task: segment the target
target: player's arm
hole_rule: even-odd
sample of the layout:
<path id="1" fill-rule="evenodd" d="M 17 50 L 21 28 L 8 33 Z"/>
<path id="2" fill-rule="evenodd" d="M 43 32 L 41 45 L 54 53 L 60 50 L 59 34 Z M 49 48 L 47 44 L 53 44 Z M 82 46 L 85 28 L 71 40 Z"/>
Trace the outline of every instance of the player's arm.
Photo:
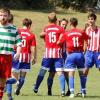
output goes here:
<path id="1" fill-rule="evenodd" d="M 19 59 L 21 50 L 21 45 L 19 45 L 18 47 L 17 45 L 16 54 L 14 55 L 14 59 L 17 60 Z"/>
<path id="2" fill-rule="evenodd" d="M 42 31 L 40 34 L 40 38 L 44 38 L 46 33 L 47 32 Z"/>
<path id="3" fill-rule="evenodd" d="M 59 37 L 59 41 L 58 39 L 57 44 L 58 45 L 64 44 L 62 43 L 65 42 L 66 35 L 65 34 L 61 34 Z"/>
<path id="4" fill-rule="evenodd" d="M 17 30 L 16 35 L 16 39 L 15 43 L 16 47 L 16 54 L 14 55 L 14 59 L 17 60 L 18 60 L 20 56 L 21 48 L 22 43 L 20 34 L 19 34 Z"/>
<path id="5" fill-rule="evenodd" d="M 36 63 L 37 57 L 37 51 L 36 46 L 31 46 L 31 55 L 32 65 Z"/>

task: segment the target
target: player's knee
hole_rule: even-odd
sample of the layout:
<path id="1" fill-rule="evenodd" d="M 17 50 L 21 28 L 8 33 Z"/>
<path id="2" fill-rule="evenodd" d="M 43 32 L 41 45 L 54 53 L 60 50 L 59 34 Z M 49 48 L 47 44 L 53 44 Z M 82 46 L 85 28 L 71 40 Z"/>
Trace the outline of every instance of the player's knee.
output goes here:
<path id="1" fill-rule="evenodd" d="M 44 76 L 47 70 L 41 68 L 39 72 L 40 77 L 41 76 Z"/>

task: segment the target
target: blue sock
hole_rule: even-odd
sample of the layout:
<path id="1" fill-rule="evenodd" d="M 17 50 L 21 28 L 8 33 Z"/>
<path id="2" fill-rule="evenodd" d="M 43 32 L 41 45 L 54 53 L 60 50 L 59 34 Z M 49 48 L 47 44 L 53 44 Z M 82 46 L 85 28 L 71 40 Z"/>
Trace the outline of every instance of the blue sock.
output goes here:
<path id="1" fill-rule="evenodd" d="M 14 78 L 9 78 L 8 80 L 7 78 L 6 84 L 14 84 L 18 81 Z"/>
<path id="2" fill-rule="evenodd" d="M 6 84 L 6 91 L 8 95 L 8 97 L 11 97 L 12 95 L 12 84 Z"/>
<path id="3" fill-rule="evenodd" d="M 40 70 L 36 81 L 35 88 L 36 89 L 38 90 L 39 87 L 44 78 L 44 76 L 47 70 L 40 68 Z"/>
<path id="4" fill-rule="evenodd" d="M 59 79 L 61 92 L 65 92 L 65 76 L 63 74 L 58 77 Z"/>
<path id="5" fill-rule="evenodd" d="M 74 92 L 74 77 L 70 76 L 69 77 L 69 88 L 71 93 L 73 94 Z"/>
<path id="6" fill-rule="evenodd" d="M 19 91 L 22 87 L 25 81 L 25 77 L 20 76 L 19 83 L 17 86 L 17 87 Z"/>
<path id="7" fill-rule="evenodd" d="M 86 93 L 86 85 L 87 77 L 82 75 L 80 77 L 81 89 L 81 93 Z"/>
<path id="8" fill-rule="evenodd" d="M 42 76 L 38 75 L 35 86 L 35 89 L 38 89 L 44 78 L 44 76 Z"/>
<path id="9" fill-rule="evenodd" d="M 48 77 L 47 81 L 48 91 L 51 91 L 52 86 L 53 82 L 53 78 L 52 77 Z"/>

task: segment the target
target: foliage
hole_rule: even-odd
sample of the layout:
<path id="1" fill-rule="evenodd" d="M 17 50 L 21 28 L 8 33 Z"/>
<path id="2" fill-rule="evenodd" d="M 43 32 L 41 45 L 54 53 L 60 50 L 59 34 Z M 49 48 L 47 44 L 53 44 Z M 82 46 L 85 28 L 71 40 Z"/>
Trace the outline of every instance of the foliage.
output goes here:
<path id="1" fill-rule="evenodd" d="M 71 8 L 75 10 L 82 10 L 82 11 L 87 9 L 88 8 L 92 8 L 97 5 L 97 0 L 0 0 L 0 6 L 3 7 L 5 6 L 11 8 L 26 9 L 24 8 L 29 9 L 33 9 L 34 8 L 39 9 L 43 8 L 54 9 L 58 6 L 64 8 Z"/>

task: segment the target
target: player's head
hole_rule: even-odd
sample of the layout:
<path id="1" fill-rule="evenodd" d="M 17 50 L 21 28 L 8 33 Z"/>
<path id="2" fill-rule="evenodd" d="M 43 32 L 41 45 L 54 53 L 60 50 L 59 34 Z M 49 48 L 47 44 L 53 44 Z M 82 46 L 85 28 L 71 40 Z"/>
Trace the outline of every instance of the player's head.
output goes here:
<path id="1" fill-rule="evenodd" d="M 28 27 L 31 26 L 32 22 L 32 20 L 27 18 L 26 17 L 23 21 L 23 26 L 24 26 Z"/>
<path id="2" fill-rule="evenodd" d="M 48 19 L 50 23 L 56 23 L 57 21 L 56 13 L 52 12 L 48 15 Z"/>
<path id="3" fill-rule="evenodd" d="M 88 16 L 88 24 L 91 26 L 95 25 L 95 24 L 97 17 L 95 14 L 96 13 L 90 13 Z"/>
<path id="4" fill-rule="evenodd" d="M 70 19 L 70 25 L 76 27 L 78 25 L 78 21 L 77 18 L 73 18 L 75 17 L 71 18 Z"/>
<path id="5" fill-rule="evenodd" d="M 68 22 L 68 20 L 64 18 L 59 21 L 59 25 L 65 29 L 66 29 Z"/>
<path id="6" fill-rule="evenodd" d="M 13 18 L 14 20 L 13 14 L 10 14 L 8 18 L 8 23 L 13 23 Z"/>
<path id="7" fill-rule="evenodd" d="M 2 25 L 6 25 L 8 22 L 8 18 L 10 14 L 10 10 L 6 8 L 2 8 L 1 10 L 0 8 L 0 22 Z"/>

